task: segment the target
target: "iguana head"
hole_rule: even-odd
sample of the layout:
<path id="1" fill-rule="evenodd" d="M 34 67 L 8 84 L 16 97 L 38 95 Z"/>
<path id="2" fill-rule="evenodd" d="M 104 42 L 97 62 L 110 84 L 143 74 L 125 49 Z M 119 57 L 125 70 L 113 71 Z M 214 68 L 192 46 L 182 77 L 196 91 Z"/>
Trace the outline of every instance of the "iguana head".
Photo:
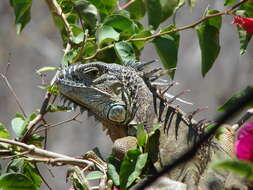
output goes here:
<path id="1" fill-rule="evenodd" d="M 142 77 L 140 72 L 131 66 L 114 64 L 108 64 L 100 62 L 75 65 L 63 69 L 59 74 L 57 78 L 56 83 L 59 88 L 62 95 L 78 105 L 82 108 L 85 108 L 94 113 L 96 118 L 108 125 L 126 125 L 133 120 L 137 112 L 147 95 L 145 92 L 150 93 Z"/>

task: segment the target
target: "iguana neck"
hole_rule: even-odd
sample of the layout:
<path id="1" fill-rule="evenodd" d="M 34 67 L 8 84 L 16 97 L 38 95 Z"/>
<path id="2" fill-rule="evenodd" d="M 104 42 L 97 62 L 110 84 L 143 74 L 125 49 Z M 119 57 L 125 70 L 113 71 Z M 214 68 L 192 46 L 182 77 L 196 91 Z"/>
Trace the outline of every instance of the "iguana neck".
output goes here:
<path id="1" fill-rule="evenodd" d="M 139 123 L 140 123 L 144 124 L 146 129 L 148 132 L 153 128 L 153 124 L 156 117 L 155 111 L 154 110 L 153 95 L 150 90 L 144 82 L 140 85 L 138 92 L 137 101 L 135 102 L 138 102 L 137 109 L 134 120 L 133 121 L 138 124 Z"/>

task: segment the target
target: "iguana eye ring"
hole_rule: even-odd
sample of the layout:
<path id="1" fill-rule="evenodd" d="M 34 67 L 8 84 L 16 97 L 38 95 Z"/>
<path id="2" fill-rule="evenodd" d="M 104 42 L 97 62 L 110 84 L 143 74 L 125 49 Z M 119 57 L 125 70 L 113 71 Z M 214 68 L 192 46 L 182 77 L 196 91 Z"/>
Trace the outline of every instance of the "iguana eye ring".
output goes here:
<path id="1" fill-rule="evenodd" d="M 124 122 L 126 118 L 126 110 L 125 106 L 121 105 L 114 105 L 109 109 L 108 113 L 107 118 L 112 121 L 122 123 L 120 122 Z"/>

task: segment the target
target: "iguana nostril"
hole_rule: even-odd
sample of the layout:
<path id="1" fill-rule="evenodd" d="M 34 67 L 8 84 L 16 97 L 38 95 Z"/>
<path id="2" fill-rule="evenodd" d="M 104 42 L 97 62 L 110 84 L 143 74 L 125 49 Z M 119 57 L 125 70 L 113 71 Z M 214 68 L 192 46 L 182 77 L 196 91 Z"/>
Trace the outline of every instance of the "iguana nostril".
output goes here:
<path id="1" fill-rule="evenodd" d="M 124 122 L 126 118 L 126 110 L 124 106 L 122 105 L 115 105 L 111 107 L 108 113 L 108 119 L 112 121 L 119 122 Z"/>

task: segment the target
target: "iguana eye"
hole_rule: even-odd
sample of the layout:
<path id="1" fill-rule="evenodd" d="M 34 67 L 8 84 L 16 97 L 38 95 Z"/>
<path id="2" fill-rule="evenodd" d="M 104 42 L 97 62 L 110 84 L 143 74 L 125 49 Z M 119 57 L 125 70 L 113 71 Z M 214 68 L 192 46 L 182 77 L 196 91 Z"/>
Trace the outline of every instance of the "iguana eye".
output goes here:
<path id="1" fill-rule="evenodd" d="M 99 69 L 95 67 L 87 67 L 89 68 L 85 68 L 82 72 L 84 74 L 86 75 L 84 76 L 89 76 L 91 80 L 92 79 L 95 79 L 99 74 Z"/>
<path id="2" fill-rule="evenodd" d="M 124 122 L 126 118 L 126 110 L 124 106 L 122 105 L 115 105 L 111 107 L 108 113 L 108 116 L 107 116 L 109 120 L 117 122 Z"/>

